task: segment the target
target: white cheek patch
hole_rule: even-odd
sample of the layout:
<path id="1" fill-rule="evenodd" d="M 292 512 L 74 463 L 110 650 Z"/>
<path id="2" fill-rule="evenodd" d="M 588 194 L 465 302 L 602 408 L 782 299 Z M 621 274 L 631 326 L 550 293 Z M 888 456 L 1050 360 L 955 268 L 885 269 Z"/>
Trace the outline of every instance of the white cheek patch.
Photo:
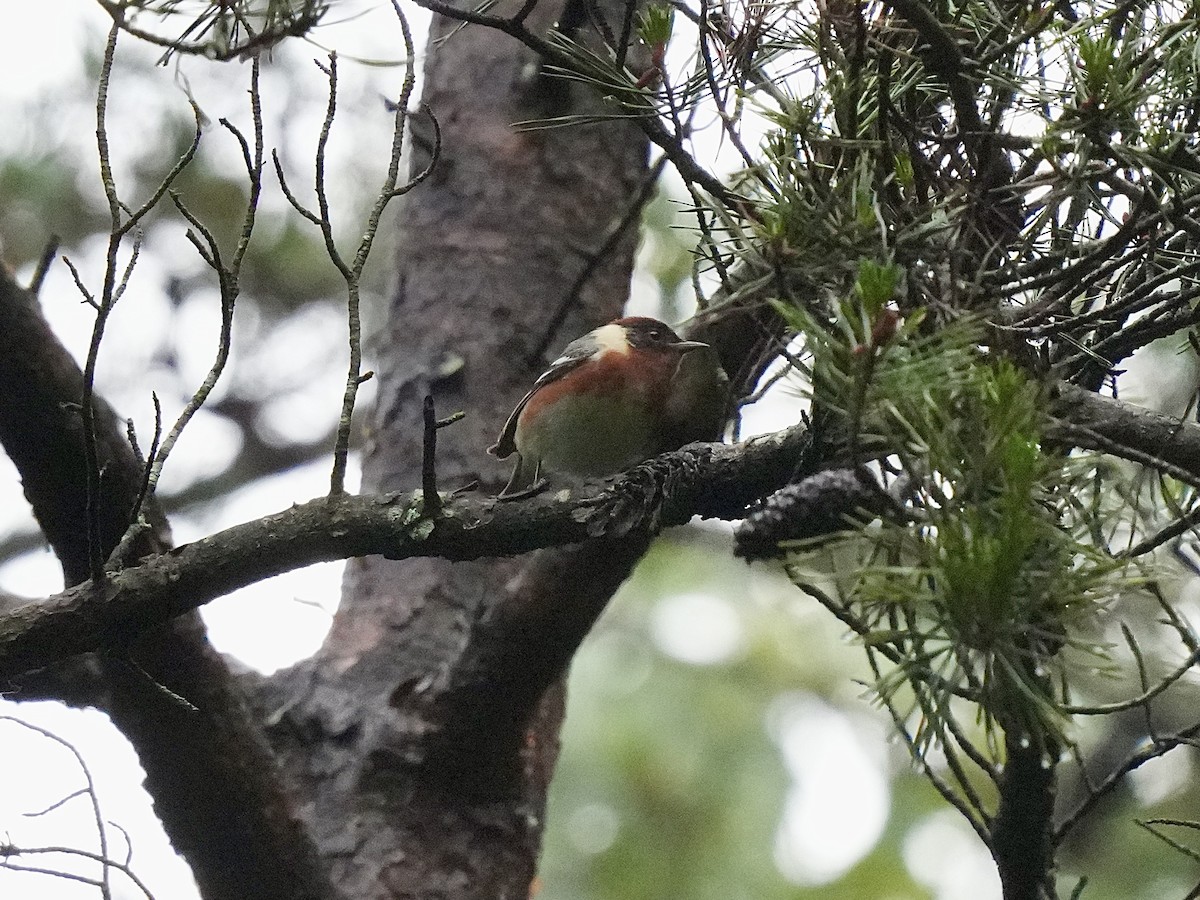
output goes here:
<path id="1" fill-rule="evenodd" d="M 592 334 L 598 349 L 602 352 L 609 351 L 623 353 L 628 350 L 628 342 L 625 335 L 625 330 L 619 325 L 611 323 L 594 330 Z"/>
<path id="2" fill-rule="evenodd" d="M 624 354 L 629 352 L 629 345 L 624 328 L 615 324 L 609 324 L 596 329 L 568 345 L 565 352 L 552 362 L 546 371 L 539 379 L 539 383 L 550 380 L 559 373 L 558 370 L 570 368 L 590 357 L 598 357 L 609 352 L 614 352 Z"/>

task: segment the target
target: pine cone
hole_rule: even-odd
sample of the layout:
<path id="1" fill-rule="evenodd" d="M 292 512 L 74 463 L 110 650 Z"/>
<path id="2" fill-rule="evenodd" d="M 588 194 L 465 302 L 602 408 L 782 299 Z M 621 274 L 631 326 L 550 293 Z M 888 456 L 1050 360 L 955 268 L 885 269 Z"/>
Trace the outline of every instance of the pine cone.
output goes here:
<path id="1" fill-rule="evenodd" d="M 817 473 L 795 484 L 786 486 L 765 499 L 735 530 L 735 554 L 749 560 L 776 557 L 781 553 L 778 545 L 781 541 L 811 538 L 844 530 L 847 526 L 846 517 L 862 511 L 874 513 L 882 510 L 887 502 L 886 496 L 872 477 L 860 470 L 850 469 L 833 469 Z"/>

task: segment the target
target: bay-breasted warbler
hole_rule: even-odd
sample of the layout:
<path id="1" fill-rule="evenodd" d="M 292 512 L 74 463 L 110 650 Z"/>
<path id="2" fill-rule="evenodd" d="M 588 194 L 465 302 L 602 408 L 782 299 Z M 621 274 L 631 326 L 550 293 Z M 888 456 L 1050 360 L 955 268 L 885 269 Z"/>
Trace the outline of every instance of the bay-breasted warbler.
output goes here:
<path id="1" fill-rule="evenodd" d="M 706 343 L 681 339 L 668 325 L 648 317 L 628 317 L 615 320 L 571 342 L 538 379 L 510 415 L 490 453 L 502 459 L 517 453 L 517 464 L 501 496 L 513 495 L 535 484 L 543 475 L 558 474 L 579 478 L 611 475 L 656 455 L 698 440 L 715 440 L 721 436 L 728 381 L 714 350 Z"/>

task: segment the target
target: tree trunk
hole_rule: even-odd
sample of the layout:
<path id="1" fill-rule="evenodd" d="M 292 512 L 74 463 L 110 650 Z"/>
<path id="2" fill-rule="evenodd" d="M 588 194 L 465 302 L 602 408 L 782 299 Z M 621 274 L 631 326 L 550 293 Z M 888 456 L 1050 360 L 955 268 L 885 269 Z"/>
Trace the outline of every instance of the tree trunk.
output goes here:
<path id="1" fill-rule="evenodd" d="M 539 666 L 539 633 L 571 632 L 554 615 L 590 622 L 641 552 L 634 544 L 617 552 L 544 556 L 533 573 L 527 560 L 451 564 L 434 560 L 396 563 L 375 557 L 350 562 L 332 632 L 317 657 L 275 677 L 262 694 L 275 745 L 302 792 L 309 795 L 308 818 L 321 851 L 333 864 L 335 885 L 344 897 L 497 898 L 526 896 L 534 871 L 562 713 L 562 684 L 542 696 L 543 682 L 557 680 L 562 668 Z M 423 399 L 432 394 L 440 415 L 465 409 L 466 420 L 441 432 L 436 472 L 443 490 L 478 480 L 492 494 L 505 482 L 504 466 L 484 455 L 509 411 L 536 376 L 541 361 L 529 359 L 578 273 L 635 196 L 646 171 L 647 145 L 637 129 L 624 121 L 528 131 L 513 123 L 598 110 L 599 100 L 584 88 L 545 77 L 531 51 L 501 34 L 435 17 L 429 45 L 423 97 L 441 126 L 442 150 L 432 177 L 408 197 L 401 211 L 396 283 L 378 353 L 379 396 L 367 443 L 363 491 L 413 490 L 421 481 Z M 630 233 L 600 265 L 577 299 L 552 347 L 619 314 L 627 295 L 637 233 Z M 474 692 L 463 671 L 492 632 L 489 622 L 516 619 L 527 631 L 529 655 L 502 659 L 512 690 Z M 415 134 L 414 171 L 425 166 L 432 144 L 431 128 Z M 542 3 L 527 24 L 546 31 L 560 11 Z"/>

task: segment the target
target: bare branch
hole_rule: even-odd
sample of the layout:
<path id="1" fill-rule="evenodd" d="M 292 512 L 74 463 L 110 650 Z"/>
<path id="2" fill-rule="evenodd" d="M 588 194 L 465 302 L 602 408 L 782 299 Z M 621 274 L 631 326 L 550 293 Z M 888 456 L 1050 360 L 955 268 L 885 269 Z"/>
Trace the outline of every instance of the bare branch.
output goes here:
<path id="1" fill-rule="evenodd" d="M 254 135 L 253 155 L 245 138 L 233 125 L 223 120 L 225 127 L 234 135 L 242 150 L 250 188 L 238 243 L 228 266 L 223 263 L 219 248 L 213 235 L 187 208 L 179 197 L 172 195 L 176 205 L 182 213 L 204 237 L 208 248 L 206 259 L 217 275 L 221 306 L 221 321 L 216 357 L 205 378 L 181 412 L 156 453 L 149 460 L 150 465 L 147 480 L 147 494 L 153 494 L 167 459 L 186 426 L 204 404 L 224 372 L 232 347 L 233 314 L 240 289 L 241 268 L 254 228 L 262 185 L 263 155 L 263 128 L 259 85 L 260 61 L 256 56 L 251 65 L 249 94 Z"/>
<path id="2" fill-rule="evenodd" d="M 101 875 L 99 887 L 104 900 L 111 900 L 111 890 L 109 876 L 109 868 L 112 864 L 108 857 L 108 845 L 104 819 L 101 813 L 98 797 L 95 790 L 95 785 L 90 769 L 82 755 L 72 743 L 44 728 L 11 716 L 0 716 L 0 722 L 10 722 L 35 732 L 67 749 L 73 756 L 85 779 L 85 787 L 81 790 L 90 800 L 99 843 L 99 854 L 97 858 L 101 865 Z"/>
<path id="3" fill-rule="evenodd" d="M 60 241 L 56 235 L 52 235 L 47 242 L 39 259 L 37 265 L 28 285 L 28 290 L 33 296 L 37 296 L 53 262 L 57 255 Z"/>
<path id="4" fill-rule="evenodd" d="M 107 127 L 108 95 L 120 25 L 115 19 L 108 36 L 98 81 L 96 111 L 96 134 L 102 184 L 109 208 L 110 225 L 103 284 L 99 297 L 95 298 L 85 289 L 77 271 L 71 267 L 77 285 L 96 313 L 83 375 L 83 393 L 80 401 L 88 482 L 87 495 L 87 521 L 90 569 L 93 580 L 102 580 L 104 559 L 99 518 L 101 472 L 98 453 L 96 413 L 93 404 L 96 368 L 108 318 L 127 287 L 138 259 L 142 239 L 140 221 L 155 207 L 194 158 L 201 136 L 201 115 L 196 103 L 192 103 L 195 126 L 192 142 L 145 203 L 135 211 L 130 211 L 119 197 L 113 174 Z M 134 239 L 132 250 L 122 274 L 118 277 L 118 257 L 124 240 L 132 232 Z"/>
<path id="5" fill-rule="evenodd" d="M 568 497 L 538 496 L 519 502 L 448 498 L 436 519 L 423 516 L 417 496 L 360 497 L 345 495 L 317 499 L 265 518 L 234 527 L 116 573 L 100 585 L 89 583 L 15 610 L 0 620 L 0 679 L 36 669 L 78 653 L 123 647 L 138 633 L 243 586 L 315 562 L 377 553 L 391 559 L 436 556 L 453 560 L 513 555 L 548 546 L 559 546 L 597 537 L 656 532 L 667 525 L 684 523 L 693 515 L 735 517 L 753 500 L 790 480 L 808 436 L 804 427 L 734 445 L 697 444 L 639 466 L 604 490 L 595 486 Z"/>

